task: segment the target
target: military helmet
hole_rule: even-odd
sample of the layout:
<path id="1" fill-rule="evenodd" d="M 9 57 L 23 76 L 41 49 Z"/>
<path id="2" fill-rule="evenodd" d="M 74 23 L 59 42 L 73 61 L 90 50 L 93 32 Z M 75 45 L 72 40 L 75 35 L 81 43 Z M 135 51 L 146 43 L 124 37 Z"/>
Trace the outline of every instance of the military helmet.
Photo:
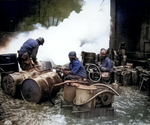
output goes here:
<path id="1" fill-rule="evenodd" d="M 70 54 L 68 56 L 71 58 L 76 58 L 76 52 L 72 51 L 68 53 Z"/>
<path id="2" fill-rule="evenodd" d="M 42 45 L 43 45 L 45 40 L 44 39 L 43 37 L 39 37 L 39 38 L 35 40 L 39 41 L 39 44 Z"/>

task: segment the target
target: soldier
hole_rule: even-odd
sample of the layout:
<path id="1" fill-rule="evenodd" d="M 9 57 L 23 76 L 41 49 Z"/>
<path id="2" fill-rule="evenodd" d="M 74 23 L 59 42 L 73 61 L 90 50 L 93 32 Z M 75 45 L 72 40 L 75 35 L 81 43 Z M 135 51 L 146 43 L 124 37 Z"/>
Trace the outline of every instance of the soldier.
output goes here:
<path id="1" fill-rule="evenodd" d="M 71 70 L 67 71 L 64 71 L 64 74 L 67 75 L 65 79 L 65 80 L 78 79 L 86 78 L 86 71 L 83 65 L 78 59 L 76 56 L 76 52 L 72 51 L 71 51 L 68 56 L 69 56 L 70 64 L 69 65 L 69 69 Z"/>
<path id="2" fill-rule="evenodd" d="M 37 62 L 36 57 L 39 47 L 39 46 L 44 44 L 44 39 L 43 37 L 39 37 L 39 38 L 35 40 L 30 38 L 30 39 L 27 40 L 22 46 L 18 52 L 19 57 L 18 58 L 19 63 L 22 70 L 28 70 L 34 67 L 33 66 L 33 65 L 37 65 Z M 33 63 L 31 63 L 31 58 L 33 61 Z"/>
<path id="3" fill-rule="evenodd" d="M 107 56 L 107 51 L 103 48 L 102 50 L 101 48 L 100 55 L 102 60 L 101 64 L 102 63 L 100 67 L 100 70 L 106 72 L 113 72 L 113 64 L 112 60 L 108 57 Z"/>
<path id="4" fill-rule="evenodd" d="M 101 61 L 101 65 L 99 67 L 101 71 L 101 76 L 102 74 L 101 78 L 102 76 L 101 82 L 104 83 L 110 83 L 114 81 L 114 79 L 113 74 L 114 76 L 113 69 L 113 64 L 112 60 L 108 57 L 107 56 L 107 49 L 106 51 L 103 47 L 103 49 L 101 49 L 100 53 Z"/>

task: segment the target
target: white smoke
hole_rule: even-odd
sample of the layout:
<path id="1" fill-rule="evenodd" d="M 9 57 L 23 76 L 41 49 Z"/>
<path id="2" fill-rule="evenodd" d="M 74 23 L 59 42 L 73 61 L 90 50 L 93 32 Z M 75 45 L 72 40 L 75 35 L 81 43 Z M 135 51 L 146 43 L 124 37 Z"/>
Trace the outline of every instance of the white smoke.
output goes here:
<path id="1" fill-rule="evenodd" d="M 71 12 L 70 16 L 62 22 L 56 27 L 49 27 L 48 29 L 41 27 L 41 25 L 40 24 L 36 24 L 37 29 L 33 31 L 25 33 L 20 33 L 17 37 L 13 38 L 10 44 L 7 48 L 7 52 L 12 53 L 16 53 L 20 48 L 25 41 L 29 38 L 31 38 L 35 39 L 39 37 L 44 37 L 45 41 L 44 45 L 39 47 L 39 51 L 38 52 L 37 57 L 39 61 L 42 60 L 46 61 L 47 60 L 53 60 L 53 62 L 57 65 L 61 65 L 65 64 L 69 62 L 68 53 L 71 51 L 75 51 L 77 54 L 77 58 L 78 56 L 80 60 L 81 58 L 81 51 L 92 52 L 98 54 L 101 48 L 106 48 L 106 50 L 109 46 L 110 21 L 110 1 L 108 0 L 86 0 L 86 4 L 83 7 L 81 12 L 80 13 L 76 13 L 75 11 Z"/>

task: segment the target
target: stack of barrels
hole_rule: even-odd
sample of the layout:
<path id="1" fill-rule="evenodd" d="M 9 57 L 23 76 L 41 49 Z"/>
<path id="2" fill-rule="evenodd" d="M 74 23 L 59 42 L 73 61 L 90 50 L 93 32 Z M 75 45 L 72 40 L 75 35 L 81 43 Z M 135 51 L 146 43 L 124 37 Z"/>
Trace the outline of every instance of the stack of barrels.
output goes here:
<path id="1" fill-rule="evenodd" d="M 124 86 L 134 85 L 138 85 L 139 79 L 139 74 L 138 70 L 131 68 L 133 67 L 123 66 L 118 66 L 114 68 L 114 78 L 117 83 L 119 83 Z"/>
<path id="2" fill-rule="evenodd" d="M 17 59 L 17 54 L 3 54 L 1 55 L 0 55 L 1 81 L 1 86 L 4 93 L 13 97 L 15 97 L 19 95 L 24 99 L 27 101 L 34 102 L 38 103 L 45 99 L 49 97 L 55 96 L 60 89 L 60 86 L 54 87 L 54 85 L 61 82 L 61 79 L 57 73 L 53 72 L 52 71 L 52 66 L 50 61 L 43 61 L 39 62 L 40 66 L 40 71 L 35 68 L 25 71 L 19 71 Z"/>
<path id="3" fill-rule="evenodd" d="M 88 63 L 95 63 L 96 58 L 96 54 L 95 53 L 85 52 L 83 50 L 81 54 L 82 58 L 82 62 L 84 66 Z"/>
<path id="4" fill-rule="evenodd" d="M 60 86 L 54 87 L 54 85 L 61 82 L 61 80 L 57 73 L 49 71 L 41 72 L 39 72 L 33 69 L 26 71 L 15 72 L 10 74 L 3 74 L 1 81 L 1 85 L 4 92 L 4 93 L 13 97 L 15 97 L 18 95 L 16 94 L 20 94 L 24 100 L 31 102 L 39 103 L 40 102 L 43 100 L 49 98 L 47 97 L 55 96 L 60 89 Z M 18 93 L 18 89 L 19 89 L 19 91 L 20 93 Z"/>

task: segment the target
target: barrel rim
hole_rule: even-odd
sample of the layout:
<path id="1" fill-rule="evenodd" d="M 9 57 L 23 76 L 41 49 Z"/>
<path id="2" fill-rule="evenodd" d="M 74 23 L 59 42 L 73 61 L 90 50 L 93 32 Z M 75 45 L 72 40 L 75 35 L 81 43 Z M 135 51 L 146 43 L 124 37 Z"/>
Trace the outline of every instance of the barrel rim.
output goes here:
<path id="1" fill-rule="evenodd" d="M 25 81 L 30 80 L 32 80 L 37 83 L 34 79 L 28 78 L 26 79 L 22 82 L 22 84 L 20 90 L 21 95 L 24 100 L 27 101 L 24 97 L 22 92 L 22 88 Z M 40 100 L 42 96 L 42 94 L 41 94 L 40 93 L 40 97 L 35 103 L 38 103 Z M 41 93 L 41 90 L 42 91 L 40 86 L 38 85 L 40 84 L 37 84 L 40 89 L 40 92 Z"/>

